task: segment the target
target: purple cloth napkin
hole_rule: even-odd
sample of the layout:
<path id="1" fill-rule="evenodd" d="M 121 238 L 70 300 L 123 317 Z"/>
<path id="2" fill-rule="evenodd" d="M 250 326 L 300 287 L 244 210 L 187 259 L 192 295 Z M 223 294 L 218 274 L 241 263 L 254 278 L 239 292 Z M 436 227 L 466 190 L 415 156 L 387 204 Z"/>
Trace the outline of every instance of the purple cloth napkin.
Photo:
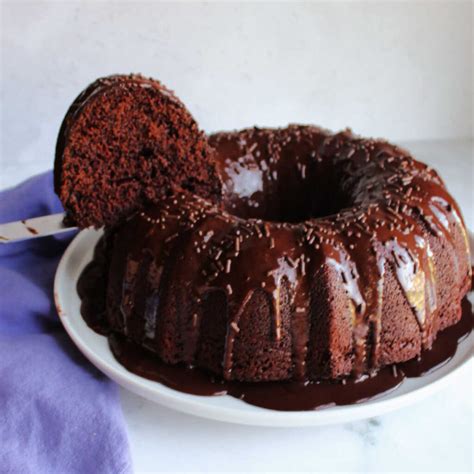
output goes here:
<path id="1" fill-rule="evenodd" d="M 78 351 L 63 329 L 53 303 L 53 279 L 58 262 L 72 235 L 60 237 L 48 237 L 25 242 L 0 245 L 0 473 L 123 473 L 132 471 L 127 436 L 116 385 L 97 370 Z M 53 191 L 52 173 L 48 172 L 29 180 L 15 188 L 0 193 L 0 223 L 54 213 L 63 211 L 61 205 Z"/>

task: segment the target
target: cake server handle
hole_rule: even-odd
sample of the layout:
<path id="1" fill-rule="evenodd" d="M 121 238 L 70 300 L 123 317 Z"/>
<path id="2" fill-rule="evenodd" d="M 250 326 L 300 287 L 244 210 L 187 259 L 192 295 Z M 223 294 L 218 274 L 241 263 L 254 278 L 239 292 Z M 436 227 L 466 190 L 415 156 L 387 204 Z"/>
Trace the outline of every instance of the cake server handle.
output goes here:
<path id="1" fill-rule="evenodd" d="M 35 238 L 57 234 L 76 229 L 75 227 L 64 225 L 64 213 L 59 213 L 13 222 L 0 224 L 0 244 L 5 244 L 13 242 Z"/>

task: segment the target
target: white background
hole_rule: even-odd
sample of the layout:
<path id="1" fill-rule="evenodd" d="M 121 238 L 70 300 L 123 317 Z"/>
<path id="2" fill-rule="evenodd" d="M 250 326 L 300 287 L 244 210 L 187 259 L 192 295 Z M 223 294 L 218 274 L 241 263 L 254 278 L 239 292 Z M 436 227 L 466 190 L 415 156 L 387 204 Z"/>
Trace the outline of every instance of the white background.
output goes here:
<path id="1" fill-rule="evenodd" d="M 395 141 L 472 137 L 472 3 L 447 0 L 439 2 L 321 2 L 249 3 L 65 2 L 42 2 L 2 1 L 1 64 L 1 132 L 2 188 L 34 172 L 51 168 L 58 127 L 69 104 L 84 87 L 99 76 L 115 73 L 139 72 L 157 78 L 176 91 L 206 131 L 257 125 L 283 126 L 290 122 L 316 123 L 332 129 L 351 127 L 360 134 L 385 137 Z M 19 171 L 26 163 L 25 174 Z"/>
<path id="2" fill-rule="evenodd" d="M 348 126 L 362 135 L 381 136 L 406 145 L 417 157 L 437 167 L 460 204 L 469 227 L 473 228 L 472 65 L 472 2 L 419 2 L 201 3 L 20 2 L 1 2 L 0 188 L 10 186 L 35 173 L 52 167 L 57 131 L 69 103 L 89 83 L 99 76 L 115 73 L 141 72 L 159 79 L 179 95 L 206 131 L 257 125 L 279 126 L 291 122 L 316 123 L 336 130 Z M 121 394 L 136 469 L 168 471 L 299 471 L 303 470 L 422 471 L 473 471 L 473 370 L 471 365 L 463 370 L 449 389 L 413 407 L 372 420 L 325 428 L 281 429 L 238 427 L 178 414 L 152 404 L 122 390 Z"/>

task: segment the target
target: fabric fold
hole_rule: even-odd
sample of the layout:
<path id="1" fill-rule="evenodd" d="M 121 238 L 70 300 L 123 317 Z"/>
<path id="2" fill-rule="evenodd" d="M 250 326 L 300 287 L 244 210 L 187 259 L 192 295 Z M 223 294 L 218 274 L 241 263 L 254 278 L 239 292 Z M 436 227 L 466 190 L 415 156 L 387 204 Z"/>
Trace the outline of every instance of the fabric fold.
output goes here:
<path id="1" fill-rule="evenodd" d="M 70 340 L 60 322 L 53 301 L 53 279 L 59 261 L 74 233 L 55 237 L 47 237 L 23 242 L 0 245 L 0 471 L 16 473 L 127 473 L 132 471 L 126 428 L 120 404 L 117 386 L 87 361 Z M 30 179 L 16 187 L 0 193 L 0 223 L 62 212 L 62 207 L 53 190 L 52 172 L 48 172 Z"/>

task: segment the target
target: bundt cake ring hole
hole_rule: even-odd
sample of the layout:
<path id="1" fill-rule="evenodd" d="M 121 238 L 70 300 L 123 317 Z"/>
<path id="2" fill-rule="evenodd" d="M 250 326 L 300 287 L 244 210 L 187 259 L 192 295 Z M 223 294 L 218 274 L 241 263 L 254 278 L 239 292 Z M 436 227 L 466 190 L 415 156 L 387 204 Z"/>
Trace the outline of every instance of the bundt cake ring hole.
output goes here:
<path id="1" fill-rule="evenodd" d="M 315 169 L 306 180 L 291 179 L 287 176 L 282 176 L 274 182 L 274 186 L 268 188 L 261 183 L 260 191 L 253 193 L 251 197 L 232 194 L 224 197 L 223 206 L 228 213 L 244 219 L 252 218 L 270 222 L 293 224 L 303 223 L 307 220 L 328 217 L 337 213 L 342 210 L 351 206 L 348 196 L 345 196 L 339 186 L 338 180 L 334 173 L 326 172 L 319 175 Z"/>
<path id="2" fill-rule="evenodd" d="M 333 164 L 332 160 L 318 160 L 314 158 L 318 151 L 318 145 L 324 136 L 320 129 L 304 129 L 305 133 L 312 133 L 312 148 L 299 144 L 304 149 L 286 144 L 284 132 L 292 131 L 292 126 L 287 129 L 274 131 L 278 144 L 273 146 L 283 149 L 277 159 L 268 153 L 268 144 L 259 140 L 259 129 L 255 129 L 249 139 L 255 140 L 256 146 L 249 152 L 242 148 L 230 148 L 225 141 L 235 139 L 231 134 L 218 134 L 210 136 L 210 143 L 216 148 L 219 173 L 223 180 L 224 199 L 222 204 L 226 211 L 240 218 L 247 219 L 252 218 L 270 222 L 297 224 L 311 219 L 327 217 L 335 214 L 345 208 L 351 207 L 351 200 L 341 187 L 341 172 Z"/>

